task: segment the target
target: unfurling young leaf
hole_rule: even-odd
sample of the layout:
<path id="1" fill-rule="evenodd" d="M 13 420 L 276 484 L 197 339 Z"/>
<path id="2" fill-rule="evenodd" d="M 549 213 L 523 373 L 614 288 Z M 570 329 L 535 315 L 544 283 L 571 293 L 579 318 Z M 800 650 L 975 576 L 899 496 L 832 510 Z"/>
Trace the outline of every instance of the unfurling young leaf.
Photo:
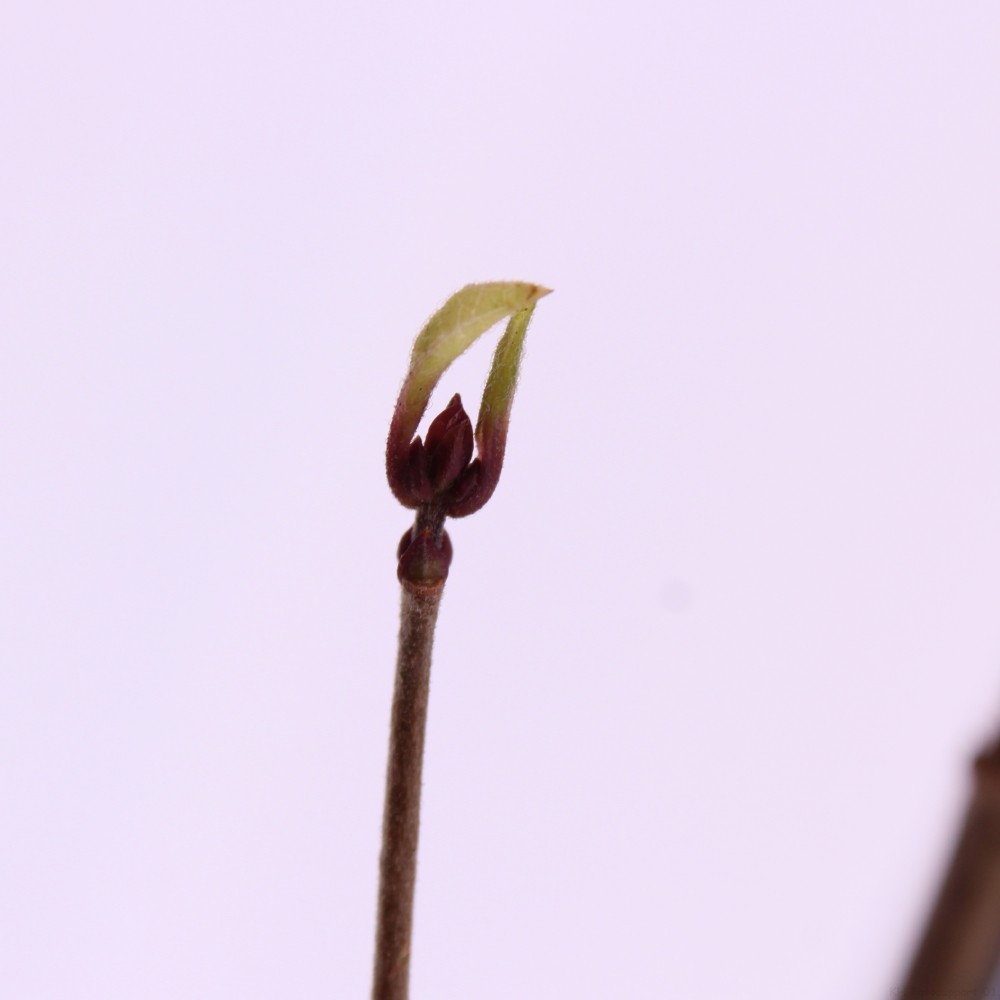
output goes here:
<path id="1" fill-rule="evenodd" d="M 426 325 L 414 342 L 409 369 L 394 410 L 387 446 L 387 476 L 394 495 L 405 507 L 416 508 L 434 502 L 451 516 L 463 516 L 479 509 L 491 497 L 500 475 L 511 408 L 525 333 L 535 303 L 550 290 L 525 282 L 494 282 L 468 285 L 451 297 Z M 430 432 L 426 444 L 414 436 L 433 391 L 446 368 L 494 324 L 511 316 L 506 332 L 498 346 L 480 409 L 475 436 L 480 456 L 470 465 L 456 467 L 459 452 L 444 454 L 441 441 L 433 441 Z M 440 419 L 450 413 L 447 419 L 456 448 L 465 439 L 460 427 L 464 409 L 456 396 Z"/>

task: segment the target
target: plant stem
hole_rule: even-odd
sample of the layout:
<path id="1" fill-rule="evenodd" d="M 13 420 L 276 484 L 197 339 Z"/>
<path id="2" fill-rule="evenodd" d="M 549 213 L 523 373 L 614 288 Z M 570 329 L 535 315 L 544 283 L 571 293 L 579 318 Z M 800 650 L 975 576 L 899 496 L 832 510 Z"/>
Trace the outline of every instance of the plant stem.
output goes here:
<path id="1" fill-rule="evenodd" d="M 974 789 L 949 865 L 902 989 L 895 995 L 901 1000 L 960 997 L 972 1000 L 985 996 L 1000 955 L 1000 742 L 979 755 L 974 764 Z"/>
<path id="2" fill-rule="evenodd" d="M 403 582 L 398 657 L 392 710 L 384 812 L 373 991 L 372 1000 L 407 1000 L 421 787 L 421 776 L 433 636 L 443 588 L 443 580 L 426 586 Z"/>

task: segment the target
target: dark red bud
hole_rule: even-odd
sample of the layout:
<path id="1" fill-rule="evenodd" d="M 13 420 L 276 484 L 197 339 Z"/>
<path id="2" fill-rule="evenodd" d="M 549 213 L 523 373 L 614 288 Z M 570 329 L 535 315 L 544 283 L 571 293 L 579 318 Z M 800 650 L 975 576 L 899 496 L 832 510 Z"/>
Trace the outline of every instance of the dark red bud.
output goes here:
<path id="1" fill-rule="evenodd" d="M 425 449 L 427 477 L 433 494 L 438 495 L 449 489 L 469 463 L 472 457 L 474 444 L 472 424 L 462 405 L 460 397 L 457 393 L 442 413 L 437 416 L 431 424 L 426 437 Z"/>
<path id="2" fill-rule="evenodd" d="M 452 546 L 447 532 L 441 531 L 440 542 L 436 543 L 432 532 L 426 529 L 418 530 L 414 528 L 404 534 L 397 549 L 398 562 L 397 575 L 401 583 L 419 586 L 431 586 L 443 582 L 447 577 L 452 557 Z"/>

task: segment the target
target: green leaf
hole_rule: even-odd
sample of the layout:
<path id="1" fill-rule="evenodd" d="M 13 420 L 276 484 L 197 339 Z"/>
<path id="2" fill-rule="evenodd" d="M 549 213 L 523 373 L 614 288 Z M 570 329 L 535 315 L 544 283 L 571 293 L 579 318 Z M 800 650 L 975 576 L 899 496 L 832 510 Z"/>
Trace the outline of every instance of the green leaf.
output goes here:
<path id="1" fill-rule="evenodd" d="M 433 391 L 446 368 L 481 336 L 500 320 L 531 307 L 550 290 L 535 284 L 520 282 L 490 282 L 468 285 L 453 295 L 430 319 L 416 339 L 411 356 L 410 367 L 397 404 L 399 423 L 393 432 L 409 441 L 415 433 Z"/>
<path id="2" fill-rule="evenodd" d="M 533 311 L 532 306 L 516 312 L 509 321 L 505 333 L 497 347 L 481 403 L 476 430 L 477 444 L 482 448 L 484 435 L 489 434 L 499 425 L 507 426 L 516 388 L 524 340 Z"/>

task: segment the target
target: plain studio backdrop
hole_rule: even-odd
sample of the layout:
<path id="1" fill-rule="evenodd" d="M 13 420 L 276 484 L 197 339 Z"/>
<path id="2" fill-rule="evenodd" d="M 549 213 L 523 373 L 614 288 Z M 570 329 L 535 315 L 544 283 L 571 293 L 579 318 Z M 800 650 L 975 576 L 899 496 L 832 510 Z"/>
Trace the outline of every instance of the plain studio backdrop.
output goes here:
<path id="1" fill-rule="evenodd" d="M 412 517 L 392 500 L 382 471 L 385 433 L 415 333 L 450 293 L 469 281 L 524 279 L 555 288 L 533 318 L 500 489 L 486 509 L 450 527 L 455 553 L 433 663 L 412 979 L 414 998 L 888 998 L 919 928 L 967 791 L 967 759 L 1000 723 L 1000 9 L 994 2 L 528 3 L 12 3 L 0 15 L 3 171 L 0 291 L 0 981 L 15 1000 L 362 998 L 369 988 L 385 758 L 398 608 L 394 547 Z M 491 334 L 447 372 L 431 409 L 459 390 L 474 414 L 497 335 Z"/>

